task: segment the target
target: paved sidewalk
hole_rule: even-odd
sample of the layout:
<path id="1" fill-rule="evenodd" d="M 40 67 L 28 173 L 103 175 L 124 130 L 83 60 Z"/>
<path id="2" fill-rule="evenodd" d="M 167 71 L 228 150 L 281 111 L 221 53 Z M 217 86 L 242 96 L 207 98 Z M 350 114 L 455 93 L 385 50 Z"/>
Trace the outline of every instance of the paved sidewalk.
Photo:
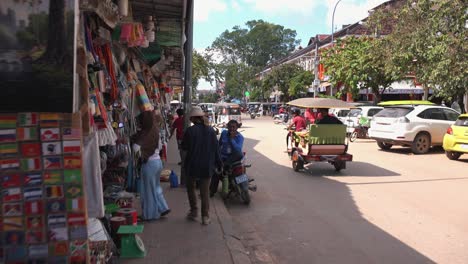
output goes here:
<path id="1" fill-rule="evenodd" d="M 168 183 L 162 182 L 165 197 L 171 210 L 169 215 L 153 222 L 148 222 L 144 223 L 144 232 L 140 235 L 144 242 L 147 253 L 147 257 L 140 259 L 120 259 L 120 263 L 136 264 L 143 263 L 169 264 L 204 263 L 223 263 L 246 264 L 251 263 L 249 257 L 242 244 L 236 237 L 231 217 L 224 205 L 223 201 L 217 196 L 210 200 L 210 210 L 211 224 L 207 226 L 201 225 L 201 217 L 199 217 L 198 222 L 187 221 L 185 217 L 189 209 L 188 199 L 185 188 L 170 188 Z M 168 160 L 165 165 L 165 169 L 173 170 L 180 176 L 179 156 L 175 139 L 172 139 L 168 145 Z"/>

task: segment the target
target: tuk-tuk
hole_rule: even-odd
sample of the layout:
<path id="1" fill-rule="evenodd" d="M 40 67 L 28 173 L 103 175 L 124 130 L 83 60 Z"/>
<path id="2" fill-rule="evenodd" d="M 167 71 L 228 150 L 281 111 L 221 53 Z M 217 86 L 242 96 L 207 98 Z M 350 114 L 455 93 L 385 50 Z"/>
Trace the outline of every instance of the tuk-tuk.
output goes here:
<path id="1" fill-rule="evenodd" d="M 346 125 L 342 124 L 310 124 L 305 131 L 289 131 L 287 142 L 287 150 L 292 162 L 292 167 L 294 171 L 298 171 L 304 168 L 305 164 L 313 162 L 328 162 L 334 166 L 336 171 L 339 171 L 346 168 L 346 161 L 352 161 L 353 157 L 351 154 L 347 153 L 348 149 L 348 138 L 346 132 Z M 287 103 L 288 105 L 304 109 L 307 108 L 355 108 L 352 104 L 340 100 L 327 98 L 300 98 Z"/>
<path id="2" fill-rule="evenodd" d="M 238 122 L 241 127 L 242 123 L 241 114 L 241 109 L 239 105 L 238 104 L 230 103 L 222 103 L 218 104 L 214 104 L 214 118 L 216 126 L 221 127 L 225 127 L 227 123 L 231 120 L 235 120 Z"/>

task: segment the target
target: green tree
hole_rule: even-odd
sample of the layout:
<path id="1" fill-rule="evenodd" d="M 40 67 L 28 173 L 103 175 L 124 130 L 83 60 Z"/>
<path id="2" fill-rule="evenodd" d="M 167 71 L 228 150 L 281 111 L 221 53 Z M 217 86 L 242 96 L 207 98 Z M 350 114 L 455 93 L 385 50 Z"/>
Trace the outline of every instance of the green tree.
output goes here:
<path id="1" fill-rule="evenodd" d="M 262 91 L 265 92 L 272 91 L 275 87 L 280 91 L 289 99 L 290 95 L 289 95 L 290 84 L 292 80 L 303 72 L 303 69 L 299 66 L 295 64 L 288 63 L 286 64 L 282 64 L 274 68 L 267 74 L 263 80 L 262 87 Z M 297 87 L 293 88 L 296 89 Z"/>
<path id="2" fill-rule="evenodd" d="M 313 79 L 314 81 L 314 76 L 311 72 L 303 70 L 303 71 L 298 74 L 292 78 L 291 79 L 289 83 L 289 87 L 288 92 L 289 96 L 296 97 L 297 97 L 302 93 L 306 93 L 307 91 L 307 87 L 311 86 Z"/>
<path id="3" fill-rule="evenodd" d="M 394 80 L 399 78 L 386 70 L 385 64 L 387 53 L 385 48 L 387 42 L 383 39 L 373 39 L 369 37 L 349 37 L 351 38 L 340 39 L 334 47 L 329 49 L 324 52 L 321 61 L 325 68 L 326 74 L 330 76 L 330 82 L 335 86 L 342 84 L 345 86 L 344 91 L 352 93 L 355 98 L 361 88 L 370 88 L 379 101 L 383 92 Z"/>
<path id="4" fill-rule="evenodd" d="M 219 57 L 221 62 L 212 67 L 215 77 L 224 80 L 225 84 L 225 93 L 235 97 L 242 97 L 245 90 L 254 90 L 253 81 L 255 74 L 271 62 L 281 59 L 294 50 L 301 41 L 295 39 L 296 35 L 295 31 L 282 26 L 266 22 L 262 20 L 247 21 L 245 29 L 239 26 L 232 27 L 232 31 L 226 30 L 212 43 L 208 50 L 211 56 Z M 259 95 L 264 95 L 260 92 Z"/>
<path id="5" fill-rule="evenodd" d="M 211 83 L 212 81 L 209 74 L 210 72 L 210 65 L 206 58 L 201 54 L 195 50 L 193 52 L 192 73 L 192 87 L 194 94 L 197 89 L 200 79 L 203 79 Z"/>
<path id="6" fill-rule="evenodd" d="M 414 75 L 417 81 L 422 84 L 425 89 L 425 100 L 428 95 L 428 89 L 432 88 L 436 95 L 446 97 L 460 95 L 467 92 L 468 74 L 467 60 L 468 46 L 466 42 L 467 34 L 466 22 L 468 18 L 467 7 L 465 1 L 459 0 L 418 0 L 405 2 L 402 7 L 394 10 L 379 11 L 374 19 L 378 23 L 389 18 L 396 22 L 394 28 L 388 39 L 387 51 L 392 55 L 387 62 L 387 70 L 404 77 L 409 74 Z"/>

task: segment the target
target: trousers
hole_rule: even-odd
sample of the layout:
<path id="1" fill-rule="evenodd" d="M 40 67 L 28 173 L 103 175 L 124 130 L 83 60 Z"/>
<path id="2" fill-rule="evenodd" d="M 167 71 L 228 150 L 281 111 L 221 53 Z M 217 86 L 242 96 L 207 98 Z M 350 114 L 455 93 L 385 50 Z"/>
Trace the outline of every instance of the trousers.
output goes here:
<path id="1" fill-rule="evenodd" d="M 201 210 L 202 216 L 209 216 L 209 194 L 210 178 L 200 178 L 199 181 L 199 187 L 201 199 Z M 190 211 L 193 213 L 198 214 L 197 198 L 196 195 L 195 187 L 197 179 L 193 177 L 186 177 L 186 183 L 187 191 L 190 207 Z"/>
<path id="2" fill-rule="evenodd" d="M 160 175 L 163 168 L 162 161 L 159 159 L 152 160 L 148 160 L 146 163 L 142 164 L 141 171 L 141 199 L 142 215 L 145 220 L 159 219 L 162 212 L 166 212 L 169 208 L 165 199 L 163 193 L 162 189 L 160 185 Z"/>

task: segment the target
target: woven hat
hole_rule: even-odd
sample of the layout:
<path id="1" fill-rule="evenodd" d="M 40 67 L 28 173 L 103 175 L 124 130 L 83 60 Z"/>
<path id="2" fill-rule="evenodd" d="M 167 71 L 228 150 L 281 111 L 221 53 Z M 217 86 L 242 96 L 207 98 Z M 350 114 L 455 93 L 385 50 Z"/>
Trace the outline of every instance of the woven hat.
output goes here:
<path id="1" fill-rule="evenodd" d="M 198 106 L 193 106 L 190 112 L 190 117 L 201 117 L 205 116 L 205 114 L 203 110 Z"/>

